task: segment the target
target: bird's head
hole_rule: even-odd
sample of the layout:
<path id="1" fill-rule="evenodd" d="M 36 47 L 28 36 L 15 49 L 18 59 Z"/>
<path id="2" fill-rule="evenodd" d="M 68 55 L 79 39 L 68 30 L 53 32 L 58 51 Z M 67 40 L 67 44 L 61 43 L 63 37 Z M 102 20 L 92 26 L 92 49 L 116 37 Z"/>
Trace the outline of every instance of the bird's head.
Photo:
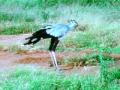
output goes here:
<path id="1" fill-rule="evenodd" d="M 76 28 L 78 25 L 77 21 L 73 20 L 68 20 L 68 23 L 72 26 Z"/>

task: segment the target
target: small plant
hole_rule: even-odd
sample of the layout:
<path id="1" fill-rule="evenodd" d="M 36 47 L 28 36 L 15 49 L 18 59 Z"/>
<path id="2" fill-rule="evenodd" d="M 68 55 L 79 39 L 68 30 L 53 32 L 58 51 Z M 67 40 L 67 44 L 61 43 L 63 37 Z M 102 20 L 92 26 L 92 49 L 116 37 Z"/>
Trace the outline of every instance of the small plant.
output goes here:
<path id="1" fill-rule="evenodd" d="M 97 58 L 97 54 L 93 52 L 92 52 L 89 54 L 85 53 L 81 54 L 79 53 L 80 52 L 76 53 L 71 56 L 64 57 L 64 63 L 72 66 L 78 67 L 88 65 L 96 65 L 98 62 L 96 56 Z"/>

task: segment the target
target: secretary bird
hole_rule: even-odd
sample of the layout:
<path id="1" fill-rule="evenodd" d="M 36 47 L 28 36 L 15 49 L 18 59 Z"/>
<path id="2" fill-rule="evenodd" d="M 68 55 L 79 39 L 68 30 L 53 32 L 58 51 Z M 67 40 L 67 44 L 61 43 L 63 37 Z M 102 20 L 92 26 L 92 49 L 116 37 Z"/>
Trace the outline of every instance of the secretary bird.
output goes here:
<path id="1" fill-rule="evenodd" d="M 31 35 L 30 37 L 24 39 L 29 40 L 25 43 L 24 44 L 24 45 L 35 44 L 41 40 L 42 37 L 44 39 L 51 38 L 51 42 L 49 48 L 49 53 L 51 57 L 52 62 L 56 70 L 60 70 L 59 69 L 56 58 L 55 51 L 58 44 L 61 38 L 65 36 L 68 32 L 74 29 L 78 26 L 78 24 L 75 20 L 71 20 L 66 24 L 62 24 L 48 25 L 45 26 Z"/>

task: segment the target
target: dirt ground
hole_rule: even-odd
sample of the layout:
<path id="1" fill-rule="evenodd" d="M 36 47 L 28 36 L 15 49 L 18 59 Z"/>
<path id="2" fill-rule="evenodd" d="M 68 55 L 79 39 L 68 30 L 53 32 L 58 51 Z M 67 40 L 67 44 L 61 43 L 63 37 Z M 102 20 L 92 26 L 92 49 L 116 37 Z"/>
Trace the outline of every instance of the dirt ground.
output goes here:
<path id="1" fill-rule="evenodd" d="M 7 71 L 8 69 L 8 71 L 15 68 L 20 65 L 25 65 L 23 66 L 30 65 L 34 65 L 34 66 L 46 69 L 51 69 L 55 70 L 54 69 L 53 67 L 50 67 L 50 56 L 48 51 L 22 51 L 12 52 L 12 53 L 8 51 L 5 50 L 1 50 L 0 53 L 0 72 Z M 95 74 L 99 73 L 99 66 L 95 65 L 97 66 L 84 66 L 77 68 L 79 67 L 75 67 L 63 65 L 59 65 L 65 73 L 70 74 L 74 72 L 74 73 L 78 73 L 82 75 L 86 75 L 91 74 L 95 75 Z M 0 44 L 5 45 L 9 45 L 14 44 L 14 43 L 23 41 L 25 37 L 26 37 L 30 34 L 24 34 L 26 35 L 10 36 L 0 36 Z M 64 56 L 68 56 L 75 55 L 75 53 L 73 52 L 59 52 L 61 53 L 57 53 L 57 58 L 59 61 L 63 60 Z M 116 55 L 112 54 L 111 56 L 115 58 L 116 56 L 119 60 L 117 61 L 115 66 L 119 67 L 120 63 L 120 55 Z M 86 54 L 87 53 L 91 53 L 92 51 L 88 49 L 89 50 L 80 51 L 79 54 L 82 55 Z"/>

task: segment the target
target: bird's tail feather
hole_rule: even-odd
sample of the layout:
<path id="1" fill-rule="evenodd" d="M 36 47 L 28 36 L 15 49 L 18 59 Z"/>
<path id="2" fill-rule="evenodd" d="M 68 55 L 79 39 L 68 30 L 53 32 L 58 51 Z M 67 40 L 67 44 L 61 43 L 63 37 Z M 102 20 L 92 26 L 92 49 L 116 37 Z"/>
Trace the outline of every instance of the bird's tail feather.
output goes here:
<path id="1" fill-rule="evenodd" d="M 25 45 L 35 44 L 40 41 L 40 38 L 32 36 L 29 37 L 24 39 L 29 41 L 26 42 L 26 43 L 23 44 Z"/>
<path id="2" fill-rule="evenodd" d="M 29 40 L 25 43 L 23 44 L 25 45 L 35 44 L 40 41 L 41 37 L 41 36 L 45 31 L 47 29 L 41 29 L 35 32 L 29 37 L 25 38 L 25 40 Z"/>
<path id="3" fill-rule="evenodd" d="M 29 37 L 25 38 L 25 40 L 27 40 L 31 38 L 32 37 Z"/>

